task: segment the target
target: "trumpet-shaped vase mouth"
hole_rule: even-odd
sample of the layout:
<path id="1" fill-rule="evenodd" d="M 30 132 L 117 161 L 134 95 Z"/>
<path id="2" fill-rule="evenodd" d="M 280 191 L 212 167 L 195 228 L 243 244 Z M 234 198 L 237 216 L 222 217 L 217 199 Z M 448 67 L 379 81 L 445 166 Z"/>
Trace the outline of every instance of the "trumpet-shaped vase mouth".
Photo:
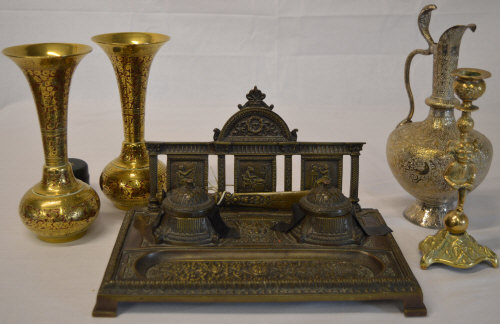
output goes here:
<path id="1" fill-rule="evenodd" d="M 97 35 L 91 38 L 91 40 L 99 44 L 114 45 L 120 46 L 137 45 L 146 45 L 161 44 L 167 42 L 170 38 L 169 36 L 162 34 L 156 33 L 134 32 L 124 32 L 122 33 L 112 33 Z"/>
<path id="2" fill-rule="evenodd" d="M 40 43 L 36 44 L 29 44 L 14 46 L 6 48 L 2 51 L 5 56 L 16 58 L 53 58 L 60 57 L 62 58 L 72 56 L 86 55 L 92 51 L 92 47 L 83 44 L 67 43 Z"/>

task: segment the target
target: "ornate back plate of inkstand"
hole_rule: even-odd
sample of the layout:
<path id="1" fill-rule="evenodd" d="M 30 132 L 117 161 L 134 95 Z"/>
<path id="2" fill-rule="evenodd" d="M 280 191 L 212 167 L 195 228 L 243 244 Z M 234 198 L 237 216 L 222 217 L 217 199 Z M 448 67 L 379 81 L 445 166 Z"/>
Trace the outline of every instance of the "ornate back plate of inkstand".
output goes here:
<path id="1" fill-rule="evenodd" d="M 116 316 L 118 302 L 256 302 L 382 300 L 402 301 L 405 316 L 425 316 L 426 312 L 421 289 L 382 217 L 376 209 L 362 209 L 359 204 L 358 193 L 359 155 L 364 143 L 313 142 L 297 142 L 297 129 L 291 131 L 283 119 L 264 102 L 265 95 L 256 87 L 247 94 L 248 101 L 225 124 L 221 130 L 214 129 L 214 141 L 190 143 L 168 142 L 148 142 L 152 186 L 149 207 L 129 211 L 123 222 L 99 291 L 93 316 Z M 167 155 L 167 183 L 166 194 L 156 187 L 158 155 Z M 217 193 L 208 194 L 208 155 L 217 155 Z M 292 155 L 301 155 L 301 191 L 292 191 Z M 341 193 L 344 156 L 351 157 L 350 194 L 348 198 Z M 234 193 L 226 193 L 226 156 L 234 156 Z M 284 192 L 276 192 L 276 158 L 284 155 Z"/>

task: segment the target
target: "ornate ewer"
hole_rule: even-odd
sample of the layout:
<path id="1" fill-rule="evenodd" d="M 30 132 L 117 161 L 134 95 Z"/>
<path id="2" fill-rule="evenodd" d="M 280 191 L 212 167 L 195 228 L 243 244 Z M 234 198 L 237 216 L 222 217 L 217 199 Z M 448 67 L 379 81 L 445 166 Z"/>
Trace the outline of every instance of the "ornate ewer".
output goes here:
<path id="1" fill-rule="evenodd" d="M 452 27 L 445 31 L 436 44 L 429 33 L 429 26 L 432 10 L 436 9 L 436 5 L 428 5 L 421 10 L 418 19 L 418 25 L 423 36 L 429 45 L 428 49 L 418 49 L 410 53 L 405 63 L 405 82 L 410 102 L 410 112 L 407 118 L 402 121 L 390 135 L 387 142 L 387 159 L 392 172 L 402 187 L 418 199 L 404 211 L 404 216 L 410 221 L 423 227 L 436 228 L 441 228 L 443 218 L 448 211 L 452 209 L 456 198 L 455 192 L 446 182 L 443 176 L 446 169 L 453 159 L 447 152 L 448 141 L 459 139 L 459 133 L 454 115 L 454 106 L 459 103 L 453 92 L 453 79 L 450 73 L 457 68 L 460 44 L 463 33 L 468 29 L 475 30 L 476 25 L 460 25 Z M 433 80 L 432 95 L 426 99 L 425 103 L 431 107 L 427 118 L 420 122 L 412 122 L 414 103 L 409 81 L 409 72 L 411 61 L 416 54 L 433 55 Z M 492 144 L 483 134 L 471 129 L 470 138 L 477 142 L 478 151 L 472 160 L 477 168 L 477 176 L 474 186 L 479 185 L 485 177 L 490 167 L 492 156 Z"/>
<path id="2" fill-rule="evenodd" d="M 164 43 L 170 40 L 168 36 L 160 34 L 131 32 L 129 33 L 116 33 L 97 35 L 92 38 L 106 53 L 110 59 L 114 68 L 120 92 L 124 132 L 124 138 L 120 155 L 106 166 L 101 174 L 100 185 L 104 193 L 114 204 L 118 208 L 126 210 L 138 206 L 146 206 L 148 202 L 150 181 L 149 176 L 149 161 L 144 139 L 145 98 L 148 78 L 151 64 L 156 53 Z M 166 168 L 163 163 L 158 163 L 158 185 L 163 188 L 165 181 L 165 172 Z"/>
<path id="3" fill-rule="evenodd" d="M 484 70 L 463 68 L 452 73 L 456 78 L 454 85 L 455 91 L 458 97 L 464 101 L 460 104 L 455 107 L 463 112 L 457 123 L 460 134 L 460 140 L 450 142 L 449 151 L 455 156 L 455 161 L 451 162 L 444 174 L 444 179 L 453 190 L 458 192 L 458 203 L 456 209 L 448 212 L 444 220 L 445 228 L 440 230 L 437 234 L 428 237 L 419 244 L 419 249 L 423 254 L 420 264 L 423 269 L 427 269 L 432 263 L 442 263 L 457 268 L 470 268 L 483 261 L 487 261 L 494 267 L 498 267 L 498 256 L 487 247 L 479 245 L 472 236 L 466 232 L 469 223 L 468 218 L 464 211 L 465 196 L 474 186 L 477 170 L 473 158 L 477 151 L 477 142 L 469 135 L 474 126 L 474 122 L 471 116 L 472 112 L 477 110 L 478 106 L 472 105 L 472 101 L 477 99 L 484 93 L 486 86 L 484 79 L 490 77 L 490 73 Z"/>
<path id="4" fill-rule="evenodd" d="M 22 70 L 30 85 L 36 105 L 41 131 L 45 160 L 43 171 L 42 180 L 27 191 L 20 202 L 19 211 L 23 223 L 43 241 L 52 242 L 65 242 L 77 239 L 84 235 L 90 225 L 96 219 L 100 205 L 98 194 L 87 184 L 75 178 L 72 169 L 67 157 L 67 111 L 69 88 L 72 75 L 76 67 L 82 58 L 92 50 L 90 46 L 79 44 L 51 43 L 43 43 L 15 46 L 4 49 L 3 53 L 15 62 Z"/>

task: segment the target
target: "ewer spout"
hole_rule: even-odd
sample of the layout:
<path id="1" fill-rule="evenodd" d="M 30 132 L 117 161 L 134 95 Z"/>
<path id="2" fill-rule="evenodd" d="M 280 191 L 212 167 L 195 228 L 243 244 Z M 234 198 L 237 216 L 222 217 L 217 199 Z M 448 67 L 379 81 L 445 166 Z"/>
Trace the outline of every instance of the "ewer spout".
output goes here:
<path id="1" fill-rule="evenodd" d="M 432 95 L 426 99 L 426 104 L 434 108 L 438 108 L 453 109 L 458 102 L 454 95 L 453 86 L 453 78 L 450 73 L 457 68 L 461 41 L 463 35 L 467 29 L 475 31 L 477 25 L 470 24 L 468 25 L 460 25 L 454 26 L 445 31 L 441 36 L 438 43 L 433 46 L 433 80 Z"/>

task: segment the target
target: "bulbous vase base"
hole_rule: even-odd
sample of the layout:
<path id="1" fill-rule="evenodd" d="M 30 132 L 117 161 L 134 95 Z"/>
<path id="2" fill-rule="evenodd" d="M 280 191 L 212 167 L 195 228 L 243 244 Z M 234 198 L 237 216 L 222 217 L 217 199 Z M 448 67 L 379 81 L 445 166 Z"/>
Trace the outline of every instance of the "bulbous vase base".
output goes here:
<path id="1" fill-rule="evenodd" d="M 150 172 L 149 167 L 133 168 L 127 168 L 119 157 L 108 164 L 104 169 L 100 178 L 100 186 L 103 192 L 112 202 L 115 207 L 122 210 L 128 210 L 132 208 L 147 206 L 149 202 L 150 182 Z M 158 182 L 159 193 L 161 193 L 166 181 L 166 167 L 163 162 L 158 161 Z"/>
<path id="2" fill-rule="evenodd" d="M 454 209 L 455 202 L 453 201 L 439 205 L 429 205 L 418 199 L 417 199 L 408 207 L 407 207 L 403 213 L 404 217 L 411 222 L 422 227 L 435 229 L 439 229 L 443 228 L 443 220 L 446 214 L 450 211 Z"/>
<path id="3" fill-rule="evenodd" d="M 87 184 L 79 180 L 75 180 L 77 184 L 75 192 L 54 195 L 42 194 L 36 191 L 37 185 L 27 191 L 20 202 L 19 211 L 23 223 L 43 241 L 53 243 L 59 243 L 72 241 L 82 237 L 97 217 L 100 206 L 100 201 L 96 192 Z"/>

